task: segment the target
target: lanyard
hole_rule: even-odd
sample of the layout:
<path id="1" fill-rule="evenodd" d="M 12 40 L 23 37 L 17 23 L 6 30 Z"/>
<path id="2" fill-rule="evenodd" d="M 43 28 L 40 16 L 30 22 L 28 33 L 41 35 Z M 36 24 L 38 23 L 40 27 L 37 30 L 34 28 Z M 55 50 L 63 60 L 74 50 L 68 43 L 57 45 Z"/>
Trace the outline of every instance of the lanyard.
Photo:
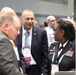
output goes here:
<path id="1" fill-rule="evenodd" d="M 65 54 L 65 52 L 60 58 L 58 62 L 59 65 L 62 60 Z M 52 58 L 52 62 L 54 62 L 55 52 Z"/>

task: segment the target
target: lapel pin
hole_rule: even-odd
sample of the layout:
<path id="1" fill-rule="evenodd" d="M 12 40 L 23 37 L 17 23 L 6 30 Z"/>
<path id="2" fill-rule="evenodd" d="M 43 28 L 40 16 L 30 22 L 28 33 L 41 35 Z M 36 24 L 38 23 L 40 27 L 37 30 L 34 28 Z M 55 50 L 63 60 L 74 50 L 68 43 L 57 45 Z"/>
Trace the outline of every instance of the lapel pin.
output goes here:
<path id="1" fill-rule="evenodd" d="M 36 33 L 33 34 L 36 35 Z"/>

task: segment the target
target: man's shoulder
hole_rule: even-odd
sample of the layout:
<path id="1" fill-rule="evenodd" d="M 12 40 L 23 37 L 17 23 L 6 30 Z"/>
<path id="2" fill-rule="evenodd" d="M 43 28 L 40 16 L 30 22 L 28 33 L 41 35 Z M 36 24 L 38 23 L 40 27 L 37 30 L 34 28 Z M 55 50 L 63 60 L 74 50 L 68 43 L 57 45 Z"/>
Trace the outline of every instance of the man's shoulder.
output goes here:
<path id="1" fill-rule="evenodd" d="M 8 37 L 2 32 L 0 32 L 0 40 L 5 38 L 8 39 Z"/>
<path id="2" fill-rule="evenodd" d="M 37 26 L 34 26 L 33 29 L 40 31 L 47 31 L 45 29 Z"/>

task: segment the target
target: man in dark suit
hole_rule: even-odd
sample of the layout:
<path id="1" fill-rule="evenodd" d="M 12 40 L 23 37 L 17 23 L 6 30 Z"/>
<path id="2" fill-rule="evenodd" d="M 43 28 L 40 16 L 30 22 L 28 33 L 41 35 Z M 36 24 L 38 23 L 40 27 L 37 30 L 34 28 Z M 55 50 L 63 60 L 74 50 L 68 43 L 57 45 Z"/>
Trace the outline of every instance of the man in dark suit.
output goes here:
<path id="1" fill-rule="evenodd" d="M 20 32 L 19 31 L 20 27 L 20 23 L 19 18 L 15 15 L 13 13 L 9 12 L 10 13 L 2 14 L 0 17 L 0 75 L 24 75 L 20 72 L 17 59 L 15 52 L 13 48 L 13 46 L 10 40 L 15 40 L 17 36 Z"/>
<path id="2" fill-rule="evenodd" d="M 56 42 L 52 44 L 51 43 L 50 49 L 51 53 L 50 51 L 49 57 L 52 64 L 52 68 L 55 68 L 53 69 L 54 71 L 52 72 L 56 71 L 54 69 L 57 68 L 56 72 L 59 71 L 69 71 L 73 69 L 75 69 L 75 30 L 73 24 L 69 21 L 64 20 L 60 19 L 57 21 L 57 23 L 54 28 L 54 37 L 56 41 L 59 41 L 57 42 Z M 55 52 L 52 52 L 53 51 Z"/>
<path id="3" fill-rule="evenodd" d="M 16 44 L 18 48 L 20 54 L 21 52 L 23 54 L 24 62 L 25 60 L 25 65 L 27 66 L 27 62 L 29 62 L 29 66 L 27 67 L 26 67 L 26 73 L 29 75 L 42 75 L 40 74 L 45 75 L 49 75 L 49 71 L 50 71 L 48 68 L 48 47 L 47 38 L 46 31 L 43 29 L 39 27 L 35 26 L 33 26 L 34 24 L 34 14 L 32 10 L 28 9 L 27 9 L 23 11 L 22 14 L 21 21 L 22 25 L 20 30 L 20 34 L 15 41 Z M 28 30 L 29 34 L 29 38 L 28 43 L 29 43 L 29 47 L 26 47 L 27 43 L 25 46 L 25 42 L 28 40 L 25 41 L 26 35 L 25 34 Z M 22 55 L 21 56 L 22 58 Z"/>

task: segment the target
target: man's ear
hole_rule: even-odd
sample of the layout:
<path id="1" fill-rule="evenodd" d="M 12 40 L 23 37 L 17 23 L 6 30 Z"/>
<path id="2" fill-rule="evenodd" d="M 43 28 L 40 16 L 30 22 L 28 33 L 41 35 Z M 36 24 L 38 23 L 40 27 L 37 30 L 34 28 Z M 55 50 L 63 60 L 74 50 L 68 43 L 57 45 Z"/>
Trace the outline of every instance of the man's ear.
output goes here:
<path id="1" fill-rule="evenodd" d="M 8 31 L 6 30 L 8 30 L 8 25 L 9 27 L 8 23 L 6 23 L 2 26 L 4 26 L 4 30 Z"/>

